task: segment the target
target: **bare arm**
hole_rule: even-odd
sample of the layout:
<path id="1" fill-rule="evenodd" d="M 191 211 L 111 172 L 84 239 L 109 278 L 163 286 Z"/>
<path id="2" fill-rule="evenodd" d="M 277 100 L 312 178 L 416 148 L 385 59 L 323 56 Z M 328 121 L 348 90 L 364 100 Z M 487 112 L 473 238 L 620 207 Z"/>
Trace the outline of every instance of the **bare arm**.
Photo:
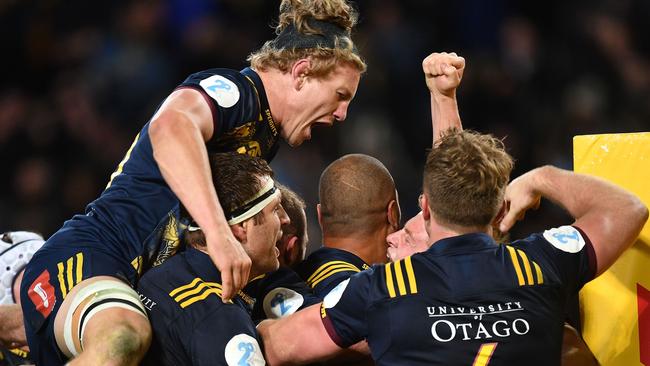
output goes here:
<path id="1" fill-rule="evenodd" d="M 223 284 L 223 298 L 225 302 L 247 283 L 251 261 L 233 235 L 226 221 L 213 184 L 205 142 L 211 138 L 213 133 L 213 120 L 210 108 L 199 92 L 191 89 L 182 89 L 176 91 L 169 96 L 152 120 L 149 131 L 154 157 L 167 183 L 202 229 L 206 238 L 208 253 L 221 272 Z"/>
<path id="2" fill-rule="evenodd" d="M 440 138 L 441 134 L 448 129 L 453 128 L 462 129 L 461 119 L 460 119 L 456 97 L 456 90 L 459 85 L 462 78 L 465 66 L 465 60 L 454 53 L 433 53 L 424 59 L 422 65 L 426 83 L 430 92 L 431 110 L 433 133 L 433 142 Z"/>
<path id="3" fill-rule="evenodd" d="M 516 220 L 522 218 L 526 210 L 538 206 L 542 196 L 565 208 L 575 219 L 574 225 L 584 231 L 593 245 L 597 260 L 597 274 L 601 274 L 635 241 L 648 218 L 648 209 L 635 195 L 615 185 L 597 177 L 579 174 L 549 166 L 545 166 L 531 171 L 512 181 L 506 191 L 506 202 L 510 204 L 509 210 L 501 222 L 500 230 L 504 232 L 510 229 Z"/>
<path id="4" fill-rule="evenodd" d="M 258 325 L 258 331 L 263 339 L 265 356 L 269 365 L 291 365 L 317 361 L 333 355 L 342 349 L 331 340 L 322 322 L 320 315 L 320 304 L 316 304 L 284 318 L 276 320 L 265 320 Z"/>

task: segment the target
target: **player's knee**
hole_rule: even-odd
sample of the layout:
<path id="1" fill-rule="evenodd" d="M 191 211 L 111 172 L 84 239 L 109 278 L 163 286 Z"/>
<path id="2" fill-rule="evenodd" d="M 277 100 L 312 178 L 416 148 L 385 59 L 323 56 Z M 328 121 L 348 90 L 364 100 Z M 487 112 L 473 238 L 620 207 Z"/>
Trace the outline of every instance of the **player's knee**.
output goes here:
<path id="1" fill-rule="evenodd" d="M 108 364 L 123 365 L 137 364 L 148 348 L 151 340 L 151 332 L 149 327 L 144 327 L 137 324 L 121 324 L 109 330 L 104 337 L 104 341 L 108 351 Z"/>

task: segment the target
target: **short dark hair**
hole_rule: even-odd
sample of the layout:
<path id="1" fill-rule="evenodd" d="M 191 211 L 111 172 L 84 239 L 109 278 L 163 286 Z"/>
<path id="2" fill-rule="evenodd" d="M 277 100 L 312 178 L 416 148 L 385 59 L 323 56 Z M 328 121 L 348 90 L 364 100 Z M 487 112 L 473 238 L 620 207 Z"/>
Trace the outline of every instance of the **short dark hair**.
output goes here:
<path id="1" fill-rule="evenodd" d="M 263 188 L 260 179 L 265 176 L 273 177 L 273 171 L 265 160 L 260 158 L 234 152 L 216 153 L 209 154 L 209 159 L 213 182 L 215 187 L 220 204 L 225 213 L 231 212 L 240 207 L 249 201 Z M 186 245 L 190 243 L 197 246 L 206 246 L 205 239 L 202 231 L 191 231 L 187 230 L 184 236 L 184 240 Z M 181 207 L 181 216 L 191 219 L 191 216 L 184 207 Z M 259 215 L 255 215 L 254 219 L 257 224 Z"/>
<path id="2" fill-rule="evenodd" d="M 483 134 L 473 131 L 452 129 L 443 134 L 428 154 L 423 177 L 423 189 L 428 198 L 429 207 L 436 219 L 444 223 L 468 227 L 489 225 L 499 211 L 514 163 L 512 158 L 506 151 L 502 141 L 488 134 Z"/>

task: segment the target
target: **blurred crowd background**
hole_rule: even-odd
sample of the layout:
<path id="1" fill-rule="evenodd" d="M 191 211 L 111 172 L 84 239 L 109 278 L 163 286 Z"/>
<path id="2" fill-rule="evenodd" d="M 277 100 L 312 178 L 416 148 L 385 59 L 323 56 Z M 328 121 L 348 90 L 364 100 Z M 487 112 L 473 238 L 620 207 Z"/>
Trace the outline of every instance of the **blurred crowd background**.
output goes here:
<path id="1" fill-rule="evenodd" d="M 416 213 L 423 161 L 431 139 L 429 96 L 422 75 L 421 60 L 433 51 L 454 51 L 466 58 L 468 64 L 458 96 L 464 127 L 501 136 L 517 162 L 513 177 L 542 163 L 572 169 L 572 137 L 581 134 L 650 131 L 650 2 L 646 0 L 595 0 L 534 2 L 495 0 L 416 1 L 412 0 L 363 0 L 356 2 L 361 18 L 354 38 L 369 67 L 345 122 L 333 128 L 316 130 L 313 140 L 294 150 L 285 145 L 272 164 L 280 180 L 300 193 L 307 200 L 312 249 L 321 245 L 315 211 L 319 174 L 328 163 L 345 153 L 358 152 L 373 155 L 385 163 L 396 179 L 405 220 Z M 244 68 L 246 55 L 274 36 L 271 26 L 277 16 L 278 0 L 141 0 L 137 1 L 7 0 L 0 2 L 0 37 L 3 50 L 0 92 L 0 157 L 3 173 L 0 182 L 0 231 L 28 228 L 49 236 L 66 220 L 99 195 L 139 129 L 146 123 L 161 100 L 190 73 L 211 67 Z M 513 238 L 566 220 L 565 213 L 544 202 L 541 209 L 513 230 Z"/>

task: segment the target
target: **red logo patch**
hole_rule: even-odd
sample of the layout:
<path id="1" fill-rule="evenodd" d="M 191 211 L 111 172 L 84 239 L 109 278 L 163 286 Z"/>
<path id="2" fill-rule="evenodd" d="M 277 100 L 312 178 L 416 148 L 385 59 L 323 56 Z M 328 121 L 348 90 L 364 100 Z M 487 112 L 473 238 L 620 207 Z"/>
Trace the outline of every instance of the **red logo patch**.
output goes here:
<path id="1" fill-rule="evenodd" d="M 50 273 L 46 270 L 40 274 L 36 280 L 29 286 L 28 295 L 38 311 L 46 318 L 47 318 L 52 311 L 55 301 L 55 293 L 54 289 L 50 284 Z"/>

